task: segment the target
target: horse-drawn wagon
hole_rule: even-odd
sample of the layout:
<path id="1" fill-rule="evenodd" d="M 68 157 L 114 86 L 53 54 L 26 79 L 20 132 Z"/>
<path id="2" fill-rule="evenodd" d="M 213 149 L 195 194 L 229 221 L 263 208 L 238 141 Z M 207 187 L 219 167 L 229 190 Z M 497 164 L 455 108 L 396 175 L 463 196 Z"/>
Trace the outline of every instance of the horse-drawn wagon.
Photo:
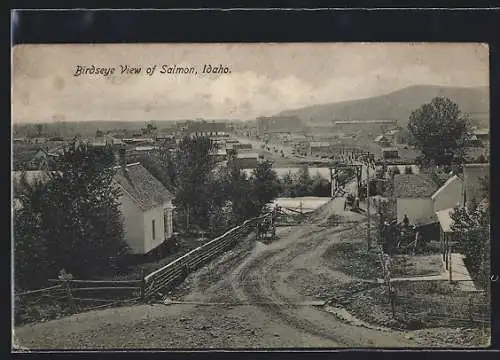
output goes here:
<path id="1" fill-rule="evenodd" d="M 279 212 L 279 208 L 278 207 L 273 210 L 273 212 L 259 221 L 256 225 L 256 236 L 257 240 L 272 241 L 276 240 L 276 223 Z"/>
<path id="2" fill-rule="evenodd" d="M 416 226 L 403 226 L 395 221 L 384 224 L 382 236 L 385 240 L 384 247 L 384 252 L 387 252 L 391 254 L 397 253 L 402 254 L 414 254 L 419 252 L 424 246 L 422 235 L 418 230 Z"/>

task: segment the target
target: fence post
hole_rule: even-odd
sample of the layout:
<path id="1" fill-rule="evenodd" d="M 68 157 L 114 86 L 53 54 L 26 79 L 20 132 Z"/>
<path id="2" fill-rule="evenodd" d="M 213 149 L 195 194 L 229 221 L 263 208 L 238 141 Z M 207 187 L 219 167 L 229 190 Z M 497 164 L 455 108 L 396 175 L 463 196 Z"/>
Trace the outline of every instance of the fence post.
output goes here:
<path id="1" fill-rule="evenodd" d="M 141 282 L 140 295 L 141 301 L 144 301 L 146 296 L 145 292 L 146 284 L 145 276 L 145 272 L 144 268 L 141 268 Z"/>
<path id="2" fill-rule="evenodd" d="M 448 246 L 449 256 L 449 262 L 448 266 L 449 270 L 449 282 L 451 285 L 452 281 L 452 255 L 451 248 L 452 247 Z"/>
<path id="3" fill-rule="evenodd" d="M 67 295 L 69 305 L 72 312 L 74 313 L 76 312 L 76 308 L 73 297 L 71 291 L 71 286 L 69 280 L 73 279 L 73 276 L 65 271 L 66 270 L 62 269 L 58 278 L 63 282 L 63 286 L 65 287 Z"/>

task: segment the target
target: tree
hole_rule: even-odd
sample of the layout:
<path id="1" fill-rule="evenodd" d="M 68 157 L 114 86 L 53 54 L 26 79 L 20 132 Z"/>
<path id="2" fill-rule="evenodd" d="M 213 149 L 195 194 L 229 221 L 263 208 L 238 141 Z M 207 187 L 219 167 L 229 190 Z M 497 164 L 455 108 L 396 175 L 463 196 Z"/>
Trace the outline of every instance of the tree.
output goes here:
<path id="1" fill-rule="evenodd" d="M 104 136 L 104 134 L 102 130 L 98 129 L 97 128 L 95 135 L 96 138 L 99 138 Z"/>
<path id="2" fill-rule="evenodd" d="M 114 166 L 115 161 L 115 156 L 112 147 L 109 145 L 102 147 L 97 147 L 89 146 L 85 151 L 92 157 L 92 161 L 95 162 L 94 166 L 99 167 L 103 167 L 105 168 Z"/>
<path id="3" fill-rule="evenodd" d="M 296 195 L 293 193 L 295 180 L 291 172 L 290 171 L 284 175 L 280 182 L 281 182 L 281 195 L 282 195 L 286 197 L 293 197 Z"/>
<path id="4" fill-rule="evenodd" d="M 272 169 L 272 162 L 268 161 L 257 163 L 257 167 L 252 172 L 253 197 L 255 198 L 259 213 L 263 210 L 265 206 L 277 197 L 281 190 L 280 183 L 276 171 Z"/>
<path id="5" fill-rule="evenodd" d="M 451 215 L 453 221 L 451 228 L 458 237 L 459 245 L 470 264 L 471 268 L 471 274 L 476 274 L 479 282 L 489 291 L 490 263 L 490 252 L 491 248 L 490 233 L 490 220 L 489 207 L 481 207 L 473 200 L 467 207 L 456 207 Z"/>
<path id="6" fill-rule="evenodd" d="M 209 137 L 185 137 L 180 142 L 177 148 L 173 152 L 169 149 L 163 148 L 160 155 L 163 168 L 165 172 L 164 179 L 172 184 L 175 189 L 175 197 L 174 202 L 179 209 L 184 209 L 184 216 L 186 227 L 186 231 L 189 231 L 191 222 L 201 227 L 205 226 L 209 223 L 208 218 L 210 193 L 211 189 L 205 185 L 209 182 L 210 174 L 216 165 L 210 153 L 216 149 L 216 147 Z"/>
<path id="7" fill-rule="evenodd" d="M 312 191 L 311 195 L 321 197 L 329 197 L 331 192 L 330 185 L 329 181 L 321 177 L 322 176 L 318 173 L 312 177 Z"/>
<path id="8" fill-rule="evenodd" d="M 226 190 L 232 205 L 232 224 L 238 224 L 247 219 L 258 215 L 260 212 L 259 204 L 254 195 L 255 188 L 245 172 L 242 171 L 237 165 L 237 163 L 231 162 L 228 169 L 227 167 L 228 177 Z"/>
<path id="9" fill-rule="evenodd" d="M 156 132 L 157 128 L 151 121 L 145 123 L 145 127 L 141 129 L 143 135 L 147 136 L 151 136 Z"/>
<path id="10" fill-rule="evenodd" d="M 462 162 L 465 156 L 464 148 L 465 142 L 470 133 L 470 123 L 467 115 L 462 114 L 458 106 L 448 98 L 440 97 L 436 97 L 429 103 L 423 105 L 418 109 L 412 112 L 409 119 L 408 128 L 414 139 L 417 148 L 421 150 L 425 164 L 445 165 L 449 165 Z"/>
<path id="11" fill-rule="evenodd" d="M 38 137 L 41 137 L 44 132 L 44 125 L 42 124 L 36 124 L 35 127 L 36 132 Z"/>
<path id="12" fill-rule="evenodd" d="M 299 171 L 297 178 L 297 182 L 295 184 L 295 188 L 294 192 L 296 197 L 306 196 L 310 195 L 312 191 L 312 180 L 309 173 L 309 169 L 307 166 L 303 166 Z"/>
<path id="13" fill-rule="evenodd" d="M 30 184 L 23 173 L 20 180 L 16 185 L 16 198 L 21 200 L 22 207 L 19 209 L 15 209 L 13 213 L 14 227 L 14 266 L 15 288 L 28 288 L 35 287 L 46 282 L 47 276 L 54 264 L 51 260 L 47 243 L 42 236 L 43 225 L 41 221 L 40 206 L 44 203 L 47 193 L 45 189 L 45 184 L 41 181 L 36 180 Z"/>
<path id="14" fill-rule="evenodd" d="M 20 261 L 20 281 L 26 283 L 26 271 L 36 272 L 46 278 L 55 275 L 62 268 L 79 277 L 90 277 L 96 275 L 107 266 L 108 257 L 116 255 L 127 248 L 123 238 L 123 226 L 118 201 L 119 191 L 112 182 L 114 173 L 113 169 L 97 161 L 96 153 L 74 142 L 64 152 L 58 161 L 58 172 L 50 173 L 48 181 L 44 183 L 37 183 L 32 187 L 23 186 L 21 195 L 22 209 L 15 217 L 15 248 L 21 258 L 27 253 L 31 253 L 35 245 L 38 250 L 36 255 L 41 258 L 36 262 Z"/>

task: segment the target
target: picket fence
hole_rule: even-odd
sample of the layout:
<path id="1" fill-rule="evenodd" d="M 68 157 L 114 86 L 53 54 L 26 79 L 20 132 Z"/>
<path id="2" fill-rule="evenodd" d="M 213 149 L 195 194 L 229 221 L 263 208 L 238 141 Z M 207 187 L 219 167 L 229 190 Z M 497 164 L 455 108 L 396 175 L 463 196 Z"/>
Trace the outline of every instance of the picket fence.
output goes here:
<path id="1" fill-rule="evenodd" d="M 166 291 L 182 281 L 192 272 L 235 245 L 242 238 L 252 232 L 259 221 L 271 216 L 271 212 L 261 216 L 247 220 L 242 224 L 231 229 L 222 235 L 193 250 L 161 268 L 151 273 L 144 277 L 144 290 L 143 295 L 144 299 L 150 299 L 161 291 Z"/>

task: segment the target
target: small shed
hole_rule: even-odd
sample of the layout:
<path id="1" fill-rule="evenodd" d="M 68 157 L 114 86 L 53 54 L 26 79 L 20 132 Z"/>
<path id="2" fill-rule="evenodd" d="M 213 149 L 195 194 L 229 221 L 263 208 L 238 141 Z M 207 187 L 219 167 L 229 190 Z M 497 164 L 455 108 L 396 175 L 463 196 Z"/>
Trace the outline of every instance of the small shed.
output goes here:
<path id="1" fill-rule="evenodd" d="M 400 174 L 394 176 L 393 185 L 393 197 L 396 203 L 396 212 L 398 221 L 401 222 L 405 214 L 409 219 L 411 224 L 421 225 L 425 225 L 438 222 L 435 216 L 434 205 L 431 196 L 436 192 L 437 186 L 429 175 L 425 174 Z"/>

